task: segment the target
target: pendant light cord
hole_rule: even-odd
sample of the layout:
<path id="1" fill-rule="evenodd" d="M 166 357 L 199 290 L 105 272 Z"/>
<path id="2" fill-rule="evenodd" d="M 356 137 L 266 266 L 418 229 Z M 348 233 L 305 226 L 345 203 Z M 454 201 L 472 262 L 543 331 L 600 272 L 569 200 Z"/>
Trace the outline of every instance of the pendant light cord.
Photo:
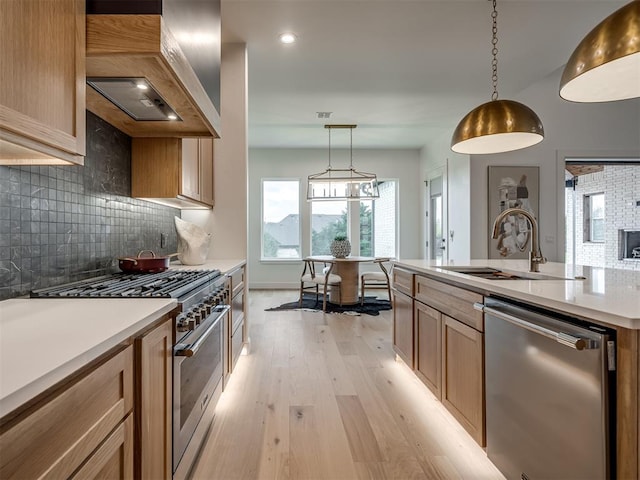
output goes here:
<path id="1" fill-rule="evenodd" d="M 331 128 L 329 128 L 329 146 L 328 151 L 329 149 L 328 156 L 329 163 L 328 166 L 328 170 L 331 170 Z"/>
<path id="2" fill-rule="evenodd" d="M 492 23 L 492 82 L 493 90 L 491 98 L 493 100 L 497 100 L 498 98 L 497 84 L 498 80 L 497 65 L 498 67 L 497 55 L 498 51 L 497 44 L 498 41 L 497 36 L 497 1 L 493 0 Z"/>
<path id="3" fill-rule="evenodd" d="M 350 128 L 350 170 L 353 170 L 353 163 L 352 142 L 352 138 L 353 128 Z"/>

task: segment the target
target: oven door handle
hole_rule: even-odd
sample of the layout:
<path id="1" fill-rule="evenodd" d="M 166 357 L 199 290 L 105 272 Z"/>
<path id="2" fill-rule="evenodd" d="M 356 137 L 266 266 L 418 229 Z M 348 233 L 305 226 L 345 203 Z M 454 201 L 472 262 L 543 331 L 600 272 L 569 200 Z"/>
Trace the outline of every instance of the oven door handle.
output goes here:
<path id="1" fill-rule="evenodd" d="M 187 345 L 176 345 L 176 349 L 174 353 L 175 356 L 191 357 L 197 354 L 200 347 L 205 342 L 207 338 L 212 332 L 217 325 L 221 318 L 229 311 L 230 307 L 229 306 L 225 306 L 216 312 L 219 314 L 215 321 L 210 325 L 207 329 L 193 344 Z"/>

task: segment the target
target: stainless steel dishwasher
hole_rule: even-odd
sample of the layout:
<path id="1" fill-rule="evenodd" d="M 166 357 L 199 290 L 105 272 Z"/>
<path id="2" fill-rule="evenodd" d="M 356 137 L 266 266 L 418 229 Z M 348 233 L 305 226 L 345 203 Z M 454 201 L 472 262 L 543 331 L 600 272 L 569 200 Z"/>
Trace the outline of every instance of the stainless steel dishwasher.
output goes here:
<path id="1" fill-rule="evenodd" d="M 615 479 L 615 331 L 585 323 L 571 323 L 571 319 L 544 311 L 534 311 L 524 306 L 486 297 L 484 306 L 478 305 L 485 313 L 485 355 L 487 455 L 509 480 L 568 479 Z"/>

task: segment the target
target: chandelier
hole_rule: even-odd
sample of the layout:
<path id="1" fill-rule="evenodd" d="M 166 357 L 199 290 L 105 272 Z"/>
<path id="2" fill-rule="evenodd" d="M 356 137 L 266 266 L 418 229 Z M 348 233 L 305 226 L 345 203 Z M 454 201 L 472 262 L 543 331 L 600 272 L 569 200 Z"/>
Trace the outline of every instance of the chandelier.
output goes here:
<path id="1" fill-rule="evenodd" d="M 330 125 L 324 125 L 329 133 L 329 140 L 328 157 L 329 161 L 327 169 L 322 172 L 310 175 L 308 177 L 307 200 L 312 201 L 341 200 L 351 200 L 356 201 L 366 199 L 375 199 L 379 197 L 377 178 L 375 174 L 357 171 L 353 166 L 353 143 L 352 132 L 357 125 Z M 350 129 L 350 163 L 349 168 L 338 169 L 332 168 L 331 161 L 331 129 Z"/>

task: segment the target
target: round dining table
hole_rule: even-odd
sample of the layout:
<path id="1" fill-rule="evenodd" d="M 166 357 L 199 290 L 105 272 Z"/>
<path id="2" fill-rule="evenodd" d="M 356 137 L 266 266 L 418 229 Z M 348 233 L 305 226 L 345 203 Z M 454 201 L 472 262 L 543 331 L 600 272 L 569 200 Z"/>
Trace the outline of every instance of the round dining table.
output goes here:
<path id="1" fill-rule="evenodd" d="M 317 262 L 332 263 L 333 267 L 331 273 L 341 276 L 341 285 L 340 289 L 331 286 L 329 297 L 330 302 L 336 304 L 350 305 L 359 303 L 359 263 L 374 262 L 375 257 L 355 256 L 350 256 L 343 258 L 339 258 L 328 255 L 309 256 L 305 259 Z"/>

